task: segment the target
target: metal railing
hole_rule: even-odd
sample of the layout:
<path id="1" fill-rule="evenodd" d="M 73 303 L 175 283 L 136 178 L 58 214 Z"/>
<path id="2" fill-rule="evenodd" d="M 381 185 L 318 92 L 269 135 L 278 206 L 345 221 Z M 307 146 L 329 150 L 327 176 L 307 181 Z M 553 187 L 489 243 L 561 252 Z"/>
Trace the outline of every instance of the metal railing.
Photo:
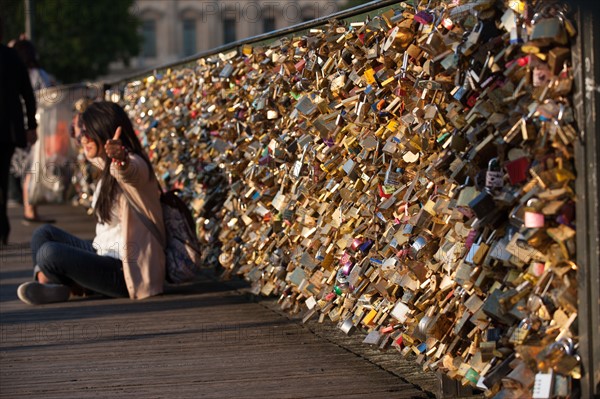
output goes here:
<path id="1" fill-rule="evenodd" d="M 595 116 L 600 115 L 600 93 L 596 90 L 589 90 L 589 82 L 600 82 L 600 63 L 596 62 L 598 57 L 600 30 L 594 20 L 596 16 L 577 2 L 570 1 L 576 13 L 580 33 L 573 49 L 573 64 L 576 68 L 576 80 L 574 98 L 574 104 L 580 129 L 586 132 L 584 139 L 577 147 L 576 152 L 577 157 L 576 164 L 578 174 L 577 187 L 578 197 L 582 200 L 577 202 L 577 238 L 579 273 L 579 325 L 582 360 L 584 375 L 581 381 L 582 397 L 589 398 L 600 397 L 600 291 L 600 222 L 598 216 L 600 212 L 600 191 L 598 181 L 600 174 L 600 135 Z M 399 4 L 398 0 L 382 0 L 369 3 L 303 23 L 230 43 L 198 53 L 175 62 L 151 68 L 104 84 L 106 90 L 120 90 L 128 83 L 170 68 L 182 67 L 203 58 L 233 50 L 249 44 L 256 45 L 268 43 L 290 35 L 298 35 L 305 31 L 322 26 L 332 19 L 347 20 L 354 18 L 364 18 L 371 13 L 378 15 Z M 446 382 L 442 388 L 443 395 L 458 397 L 447 390 Z"/>

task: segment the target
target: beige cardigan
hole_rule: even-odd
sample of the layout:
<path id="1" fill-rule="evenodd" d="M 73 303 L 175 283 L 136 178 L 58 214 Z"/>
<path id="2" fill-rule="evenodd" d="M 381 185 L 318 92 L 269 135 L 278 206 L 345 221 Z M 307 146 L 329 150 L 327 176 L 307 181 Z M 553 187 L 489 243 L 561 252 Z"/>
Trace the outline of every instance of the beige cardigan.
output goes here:
<path id="1" fill-rule="evenodd" d="M 165 257 L 162 243 L 147 229 L 123 194 L 119 194 L 117 198 L 120 203 L 120 218 L 122 225 L 122 237 L 121 242 L 125 243 L 122 254 L 124 276 L 128 290 L 131 299 L 142 299 L 163 293 L 165 277 Z M 164 225 L 158 185 L 155 177 L 150 175 L 146 162 L 140 156 L 129 154 L 130 162 L 123 170 L 111 164 L 110 173 L 118 182 L 122 190 L 126 191 L 139 209 L 158 227 L 162 237 L 165 237 Z M 93 158 L 90 163 L 102 170 L 105 164 L 104 160 L 100 158 Z"/>

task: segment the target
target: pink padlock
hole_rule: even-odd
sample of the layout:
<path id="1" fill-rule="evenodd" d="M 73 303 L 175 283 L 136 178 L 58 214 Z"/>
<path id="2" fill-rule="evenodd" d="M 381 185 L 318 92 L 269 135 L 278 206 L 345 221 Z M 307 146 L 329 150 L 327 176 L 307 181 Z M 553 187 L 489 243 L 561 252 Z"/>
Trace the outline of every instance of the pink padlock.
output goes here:
<path id="1" fill-rule="evenodd" d="M 532 199 L 527 202 L 527 206 L 524 213 L 524 224 L 526 228 L 540 228 L 544 226 L 545 222 L 545 218 L 544 214 L 540 213 L 537 206 L 540 202 L 536 199 Z"/>
<path id="2" fill-rule="evenodd" d="M 535 212 L 526 211 L 524 214 L 524 221 L 525 227 L 530 228 L 539 228 L 543 227 L 545 222 L 545 218 L 543 214 Z"/>

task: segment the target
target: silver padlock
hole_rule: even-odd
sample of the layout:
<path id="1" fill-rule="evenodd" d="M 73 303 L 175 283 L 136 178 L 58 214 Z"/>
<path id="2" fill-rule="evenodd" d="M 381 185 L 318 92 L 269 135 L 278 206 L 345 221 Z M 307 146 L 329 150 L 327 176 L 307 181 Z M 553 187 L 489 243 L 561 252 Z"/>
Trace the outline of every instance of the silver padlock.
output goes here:
<path id="1" fill-rule="evenodd" d="M 497 158 L 492 158 L 488 164 L 488 169 L 486 173 L 486 179 L 485 184 L 486 188 L 491 189 L 503 188 L 503 182 L 504 174 L 501 170 L 500 165 Z"/>
<path id="2" fill-rule="evenodd" d="M 463 55 L 467 56 L 472 55 L 477 45 L 484 27 L 483 21 L 478 21 L 478 23 L 474 26 L 472 30 L 469 34 L 462 48 Z"/>

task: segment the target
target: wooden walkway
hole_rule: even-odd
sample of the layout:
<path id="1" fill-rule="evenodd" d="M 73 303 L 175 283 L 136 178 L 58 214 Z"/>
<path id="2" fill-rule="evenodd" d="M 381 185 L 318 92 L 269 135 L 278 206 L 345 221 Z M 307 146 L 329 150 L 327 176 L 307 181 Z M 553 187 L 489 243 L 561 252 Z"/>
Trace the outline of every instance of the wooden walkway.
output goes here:
<path id="1" fill-rule="evenodd" d="M 192 285 L 168 289 L 168 294 L 138 302 L 122 299 L 90 298 L 36 307 L 25 305 L 17 299 L 16 290 L 19 284 L 31 278 L 31 258 L 27 243 L 35 226 L 24 226 L 20 220 L 21 208 L 9 208 L 13 227 L 12 244 L 0 251 L 0 398 L 133 398 L 432 398 L 438 389 L 437 377 L 423 372 L 413 359 L 403 359 L 396 351 L 380 352 L 361 343 L 362 336 L 346 336 L 329 322 L 319 324 L 315 321 L 304 324 L 281 313 L 273 299 L 257 298 L 244 293 L 244 281 L 218 282 L 208 274 L 204 279 Z M 83 237 L 92 238 L 94 222 L 81 209 L 65 205 L 41 207 L 41 212 L 58 220 L 58 226 Z"/>

